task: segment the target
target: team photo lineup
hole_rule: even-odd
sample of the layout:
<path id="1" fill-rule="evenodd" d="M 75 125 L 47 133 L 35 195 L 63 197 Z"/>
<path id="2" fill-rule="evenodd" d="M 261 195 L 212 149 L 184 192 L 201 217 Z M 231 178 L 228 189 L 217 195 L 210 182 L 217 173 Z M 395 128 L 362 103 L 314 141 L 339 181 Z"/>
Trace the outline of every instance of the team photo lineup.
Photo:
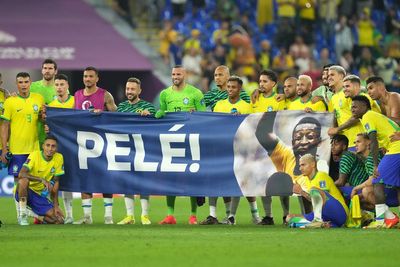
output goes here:
<path id="1" fill-rule="evenodd" d="M 160 107 L 158 111 L 151 103 L 141 100 L 140 95 L 143 86 L 138 78 L 127 78 L 125 92 L 127 100 L 117 106 L 112 95 L 108 91 L 97 86 L 100 72 L 94 67 L 86 67 L 83 72 L 83 82 L 86 88 L 76 91 L 75 96 L 70 95 L 68 77 L 58 73 L 56 61 L 47 58 L 42 65 L 43 80 L 54 83 L 55 90 L 50 91 L 39 84 L 43 81 L 32 82 L 29 73 L 21 72 L 16 75 L 17 92 L 8 96 L 3 91 L 2 140 L 2 163 L 7 164 L 9 174 L 15 176 L 15 193 L 17 220 L 20 225 L 29 225 L 29 217 L 33 217 L 34 223 L 92 224 L 92 193 L 81 192 L 84 217 L 78 220 L 73 218 L 72 208 L 73 192 L 60 192 L 65 209 L 61 210 L 58 198 L 59 181 L 64 175 L 64 158 L 57 150 L 57 140 L 46 123 L 46 107 L 79 109 L 94 113 L 111 112 L 129 112 L 161 119 L 169 112 L 211 111 L 235 115 L 260 113 L 254 135 L 271 159 L 277 170 L 288 174 L 293 182 L 293 194 L 299 199 L 302 215 L 290 214 L 289 196 L 280 196 L 285 223 L 292 227 L 317 228 L 339 227 L 394 228 L 399 222 L 398 215 L 388 207 L 399 207 L 400 166 L 399 94 L 387 92 L 382 78 L 377 76 L 368 77 L 364 89 L 358 76 L 346 73 L 345 69 L 338 65 L 325 66 L 322 72 L 323 90 L 312 90 L 312 80 L 310 76 L 287 77 L 283 84 L 283 93 L 277 92 L 278 75 L 272 70 L 262 70 L 259 75 L 259 88 L 249 96 L 242 88 L 243 82 L 241 78 L 230 74 L 229 67 L 222 65 L 217 67 L 214 73 L 215 81 L 218 88 L 203 94 L 200 90 L 186 82 L 186 69 L 182 66 L 173 66 L 171 73 L 172 85 L 160 93 Z M 324 129 L 329 136 L 332 149 L 330 168 L 326 159 L 322 165 L 316 152 L 322 136 L 320 120 L 305 116 L 294 126 L 292 134 L 292 146 L 288 147 L 273 133 L 274 117 L 287 111 L 322 112 L 333 112 L 335 116 L 334 128 Z M 197 220 L 197 207 L 204 199 L 197 197 L 190 197 L 191 208 L 187 223 L 204 225 L 217 224 L 236 224 L 235 217 L 240 197 L 223 197 L 227 216 L 221 221 L 217 220 L 216 209 L 217 196 L 208 198 L 210 212 L 208 217 L 201 221 Z M 260 225 L 274 225 L 272 213 L 272 196 L 261 196 L 264 210 L 260 215 L 255 197 L 247 196 L 253 223 Z M 125 195 L 126 215 L 118 224 L 130 224 L 134 222 L 134 195 Z M 112 224 L 113 194 L 103 194 L 104 204 L 104 224 Z M 177 224 L 174 214 L 175 196 L 167 196 L 167 216 L 158 224 Z M 150 196 L 140 195 L 142 211 L 140 218 L 143 225 L 151 224 L 149 210 Z M 332 90 L 332 95 L 327 97 L 326 90 Z M 362 216 L 351 217 L 354 212 Z"/>
<path id="2" fill-rule="evenodd" d="M 400 197 L 400 80 L 400 16 L 395 1 L 385 1 L 383 11 L 375 11 L 376 1 L 351 1 L 354 18 L 346 1 L 277 1 L 208 1 L 166 1 L 164 11 L 154 12 L 163 18 L 158 35 L 159 60 L 167 66 L 170 83 L 152 102 L 142 99 L 142 94 L 152 87 L 136 75 L 127 76 L 120 84 L 124 84 L 123 101 L 116 103 L 119 98 L 111 88 L 101 88 L 103 70 L 89 63 L 80 69 L 83 88 L 71 88 L 72 82 L 57 59 L 45 57 L 40 66 L 42 79 L 34 81 L 29 69 L 6 77 L 0 73 L 0 164 L 14 180 L 13 195 L 15 205 L 6 208 L 16 213 L 15 221 L 2 222 L 27 226 L 34 224 L 94 224 L 93 213 L 94 198 L 102 197 L 104 205 L 104 224 L 128 225 L 138 223 L 145 225 L 239 225 L 236 215 L 241 198 L 246 197 L 252 225 L 259 227 L 278 224 L 272 210 L 273 197 L 279 197 L 283 225 L 289 228 L 339 228 L 386 229 L 399 227 Z M 227 121 L 244 117 L 232 139 L 232 169 L 234 182 L 241 191 L 240 196 L 212 195 L 184 195 L 191 201 L 186 221 L 178 221 L 175 212 L 176 195 L 164 195 L 142 194 L 115 192 L 61 191 L 68 172 L 66 165 L 75 160 L 59 151 L 61 139 L 51 126 L 52 112 L 79 110 L 97 118 L 110 113 L 136 114 L 143 121 L 166 121 L 174 114 L 203 114 L 211 117 L 223 113 Z M 128 15 L 130 1 L 111 1 L 111 9 L 134 29 L 141 22 Z M 150 206 L 153 198 L 166 198 L 165 217 L 160 221 L 152 221 Z M 113 216 L 114 197 L 123 197 L 125 217 L 120 218 Z M 199 161 L 187 167 L 186 175 L 193 175 L 203 166 L 200 158 L 201 138 L 197 155 L 191 155 Z M 217 18 L 207 30 L 200 22 L 208 18 L 205 13 L 213 9 Z M 190 13 L 199 21 L 188 28 L 185 3 L 190 2 Z M 73 202 L 78 197 L 84 217 L 74 216 Z M 5 78 L 16 82 L 12 91 L 1 88 Z M 135 197 L 141 201 L 140 221 L 135 218 Z M 198 208 L 208 209 L 208 217 L 198 218 Z M 183 125 L 171 123 L 170 132 L 178 131 Z M 217 216 L 218 197 L 225 216 Z M 241 11 L 255 9 L 258 18 Z M 350 25 L 357 31 L 357 43 L 352 36 Z M 387 37 L 377 31 L 378 26 L 385 28 Z M 104 179 L 111 175 L 107 170 L 99 174 Z M 152 4 L 135 4 L 143 8 L 153 8 Z M 86 148 L 89 154 L 97 152 L 95 143 L 92 150 Z M 192 137 L 190 145 L 199 143 Z M 200 38 L 208 33 L 207 42 Z M 88 144 L 77 143 L 79 149 Z M 318 62 L 309 59 L 314 56 L 318 57 Z M 83 121 L 90 126 L 93 120 Z M 265 37 L 274 34 L 274 40 Z M 172 186 L 168 182 L 159 186 Z M 373 18 L 381 24 L 374 25 Z"/>

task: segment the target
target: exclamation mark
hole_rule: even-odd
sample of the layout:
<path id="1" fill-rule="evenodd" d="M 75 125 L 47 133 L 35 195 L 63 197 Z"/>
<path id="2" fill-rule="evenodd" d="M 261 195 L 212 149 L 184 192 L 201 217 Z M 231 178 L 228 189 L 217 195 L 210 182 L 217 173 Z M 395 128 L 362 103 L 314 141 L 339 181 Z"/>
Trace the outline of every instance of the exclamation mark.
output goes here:
<path id="1" fill-rule="evenodd" d="M 200 153 L 199 138 L 199 134 L 190 134 L 189 137 L 189 141 L 192 158 L 193 161 L 199 161 L 200 159 Z M 199 171 L 200 167 L 200 164 L 198 163 L 192 163 L 189 168 L 190 172 L 194 173 Z"/>

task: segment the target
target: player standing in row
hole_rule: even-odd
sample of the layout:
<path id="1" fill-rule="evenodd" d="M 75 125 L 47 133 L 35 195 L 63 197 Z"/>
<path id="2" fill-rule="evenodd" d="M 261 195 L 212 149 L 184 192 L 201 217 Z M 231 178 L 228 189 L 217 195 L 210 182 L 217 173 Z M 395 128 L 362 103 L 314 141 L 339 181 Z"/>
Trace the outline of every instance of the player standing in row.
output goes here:
<path id="1" fill-rule="evenodd" d="M 74 96 L 69 95 L 69 86 L 68 77 L 63 74 L 57 74 L 55 77 L 54 85 L 56 89 L 56 99 L 48 104 L 49 107 L 73 109 L 75 105 Z M 61 193 L 64 204 L 65 211 L 66 215 L 64 221 L 65 224 L 69 224 L 73 223 L 73 217 L 72 204 L 73 196 L 72 192 L 61 191 Z"/>
<path id="2" fill-rule="evenodd" d="M 154 106 L 150 103 L 140 99 L 141 90 L 141 81 L 136 78 L 129 78 L 126 84 L 125 93 L 127 100 L 123 102 L 118 105 L 117 112 L 126 112 L 135 113 L 139 114 L 143 116 L 154 115 L 156 111 L 155 110 Z M 134 195 L 125 195 L 125 205 L 127 213 L 126 217 L 117 224 L 121 225 L 130 224 L 135 224 L 134 211 Z M 140 199 L 142 211 L 141 216 L 141 222 L 143 225 L 147 225 L 151 224 L 148 212 L 149 212 L 149 196 L 140 195 Z"/>
<path id="3" fill-rule="evenodd" d="M 14 176 L 16 182 L 20 170 L 31 152 L 39 150 L 38 129 L 38 122 L 40 118 L 40 113 L 44 104 L 44 100 L 42 96 L 38 94 L 30 92 L 31 80 L 30 75 L 25 72 L 21 72 L 16 75 L 16 83 L 18 90 L 17 96 L 8 97 L 4 104 L 4 112 L 1 118 L 3 121 L 1 129 L 1 141 L 3 149 L 2 148 L 1 160 L 3 163 L 8 164 L 8 174 Z M 11 152 L 13 155 L 10 162 L 6 159 L 7 152 Z M 19 220 L 20 218 L 19 207 L 17 204 L 17 214 Z"/>
<path id="4" fill-rule="evenodd" d="M 85 88 L 77 91 L 74 96 L 75 98 L 75 109 L 86 110 L 92 109 L 96 112 L 107 111 L 116 111 L 117 107 L 112 96 L 108 91 L 97 86 L 99 79 L 98 70 L 95 68 L 90 66 L 85 69 L 83 75 L 83 81 Z M 79 224 L 92 224 L 92 193 L 82 193 L 82 205 L 84 212 L 84 218 L 74 223 Z M 105 213 L 105 224 L 113 224 L 112 215 L 112 207 L 113 203 L 112 194 L 103 194 Z"/>
<path id="5" fill-rule="evenodd" d="M 191 85 L 186 83 L 185 79 L 186 77 L 186 70 L 181 66 L 175 66 L 172 70 L 171 76 L 173 85 L 163 90 L 160 94 L 160 110 L 156 112 L 156 117 L 159 118 L 163 116 L 167 112 L 182 112 L 205 111 L 206 109 L 202 92 L 198 89 Z M 176 224 L 176 220 L 174 216 L 174 209 L 176 196 L 167 196 L 167 203 L 168 211 L 167 216 L 158 224 Z M 190 197 L 191 205 L 191 211 L 189 219 L 189 224 L 197 224 L 197 201 L 196 197 Z"/>

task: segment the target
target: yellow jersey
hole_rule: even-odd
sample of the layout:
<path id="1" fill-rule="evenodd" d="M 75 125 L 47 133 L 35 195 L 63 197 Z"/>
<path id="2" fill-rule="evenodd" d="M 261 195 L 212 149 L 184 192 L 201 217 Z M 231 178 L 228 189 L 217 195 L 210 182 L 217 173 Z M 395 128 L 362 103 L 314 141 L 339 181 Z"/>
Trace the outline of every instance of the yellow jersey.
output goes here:
<path id="1" fill-rule="evenodd" d="M 235 103 L 234 104 L 230 103 L 229 98 L 228 99 L 220 100 L 217 102 L 214 108 L 214 112 L 229 113 L 235 113 L 237 112 L 241 114 L 248 114 L 252 113 L 252 109 L 250 104 L 241 99 L 239 99 L 239 101 Z"/>
<path id="2" fill-rule="evenodd" d="M 318 101 L 317 103 L 313 104 L 311 100 L 312 99 L 311 95 L 310 98 L 305 102 L 302 101 L 300 97 L 297 98 L 290 103 L 290 105 L 288 105 L 287 110 L 303 110 L 307 107 L 313 109 L 311 110 L 315 112 L 319 111 L 323 112 L 326 111 L 326 108 L 323 102 L 324 101 Z"/>
<path id="3" fill-rule="evenodd" d="M 329 111 L 335 113 L 335 117 L 339 126 L 340 126 L 349 120 L 352 116 L 351 108 L 352 102 L 352 98 L 346 98 L 344 93 L 342 88 L 342 90 L 332 96 L 331 100 L 328 105 Z M 357 123 L 351 127 L 344 130 L 341 132 L 349 139 L 349 147 L 353 147 L 356 145 L 354 144 L 357 134 L 364 132 L 364 128 L 361 123 Z M 371 99 L 368 94 L 361 93 L 360 95 L 366 96 L 369 100 L 371 105 L 372 110 L 380 113 L 380 109 L 376 102 Z"/>
<path id="4" fill-rule="evenodd" d="M 7 98 L 4 104 L 4 113 L 0 116 L 1 118 L 10 122 L 9 148 L 11 153 L 18 155 L 19 154 L 28 154 L 36 150 L 39 150 L 38 131 L 39 112 L 44 104 L 44 99 L 40 94 L 34 93 L 30 93 L 28 97 L 15 96 Z"/>
<path id="5" fill-rule="evenodd" d="M 66 101 L 65 102 L 61 102 L 57 99 L 53 100 L 48 106 L 50 107 L 61 108 L 66 108 L 73 109 L 74 107 L 74 96 L 69 95 Z"/>
<path id="6" fill-rule="evenodd" d="M 4 111 L 4 110 L 5 94 L 3 90 L 0 90 L 0 116 L 3 115 Z M 0 141 L 0 151 L 2 148 L 2 144 Z M 0 120 L 0 128 L 2 124 L 2 120 Z"/>
<path id="7" fill-rule="evenodd" d="M 26 161 L 23 166 L 27 168 L 32 176 L 34 176 L 45 179 L 47 181 L 51 181 L 55 176 L 59 176 L 64 174 L 64 163 L 62 154 L 56 152 L 53 156 L 51 160 L 48 161 L 45 159 L 42 151 L 37 150 L 31 153 L 28 157 Z M 45 185 L 43 183 L 36 181 L 29 181 L 29 188 L 34 191 L 40 195 L 43 190 L 45 189 Z"/>
<path id="8" fill-rule="evenodd" d="M 372 132 L 376 132 L 377 139 L 379 144 L 379 147 L 384 148 L 387 150 L 386 154 L 400 154 L 400 141 L 390 142 L 390 136 L 396 132 L 400 131 L 400 127 L 395 122 L 383 115 L 374 111 L 369 110 L 362 116 L 361 122 L 365 129 L 368 134 Z"/>
<path id="9" fill-rule="evenodd" d="M 266 97 L 262 94 L 260 94 L 259 98 L 255 103 L 251 103 L 252 111 L 254 113 L 261 113 L 268 112 L 277 111 L 285 109 L 285 101 L 282 101 L 284 100 L 278 102 L 275 98 L 276 94 L 274 91 L 271 96 L 267 97 Z"/>
<path id="10" fill-rule="evenodd" d="M 312 187 L 317 188 L 324 191 L 329 193 L 332 197 L 339 201 L 341 205 L 342 205 L 346 212 L 347 215 L 349 211 L 349 210 L 341 193 L 339 189 L 335 185 L 333 180 L 327 173 L 318 171 L 313 178 L 308 177 L 308 192 Z"/>

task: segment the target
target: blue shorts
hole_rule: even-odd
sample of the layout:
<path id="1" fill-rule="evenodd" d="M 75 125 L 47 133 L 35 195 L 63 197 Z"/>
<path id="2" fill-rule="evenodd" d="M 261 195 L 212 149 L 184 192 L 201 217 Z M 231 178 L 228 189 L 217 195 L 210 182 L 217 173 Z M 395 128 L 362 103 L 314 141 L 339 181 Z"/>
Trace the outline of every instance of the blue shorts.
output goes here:
<path id="1" fill-rule="evenodd" d="M 397 195 L 397 190 L 393 188 L 389 188 L 385 187 L 384 189 L 385 197 L 386 201 L 384 202 L 390 207 L 398 207 L 399 205 L 399 203 Z M 339 188 L 346 201 L 346 202 L 350 202 L 350 197 L 352 190 L 355 187 L 349 186 L 345 186 Z M 357 191 L 358 195 L 361 195 L 361 190 Z"/>
<path id="2" fill-rule="evenodd" d="M 347 216 L 346 212 L 341 203 L 330 195 L 329 193 L 325 192 L 327 199 L 322 209 L 322 217 L 323 221 L 328 221 L 330 222 L 332 227 L 340 227 L 345 224 L 347 217 Z M 304 216 L 307 220 L 312 221 L 314 218 L 314 213 L 312 212 L 310 213 L 304 215 Z"/>
<path id="3" fill-rule="evenodd" d="M 28 188 L 28 193 L 27 204 L 32 210 L 34 213 L 40 216 L 45 216 L 48 211 L 54 207 L 52 202 L 47 198 L 41 196 L 32 190 Z M 18 189 L 15 195 L 15 199 L 19 202 Z"/>
<path id="4" fill-rule="evenodd" d="M 380 162 L 378 166 L 379 177 L 373 179 L 373 184 L 375 184 L 379 183 L 396 187 L 400 187 L 400 153 L 398 154 L 393 154 L 385 155 Z"/>
<path id="5" fill-rule="evenodd" d="M 20 171 L 23 165 L 27 159 L 29 155 L 30 154 L 21 154 L 19 155 L 13 155 L 11 161 L 9 162 L 8 169 L 8 173 L 9 175 L 13 175 L 14 177 L 18 177 Z"/>

